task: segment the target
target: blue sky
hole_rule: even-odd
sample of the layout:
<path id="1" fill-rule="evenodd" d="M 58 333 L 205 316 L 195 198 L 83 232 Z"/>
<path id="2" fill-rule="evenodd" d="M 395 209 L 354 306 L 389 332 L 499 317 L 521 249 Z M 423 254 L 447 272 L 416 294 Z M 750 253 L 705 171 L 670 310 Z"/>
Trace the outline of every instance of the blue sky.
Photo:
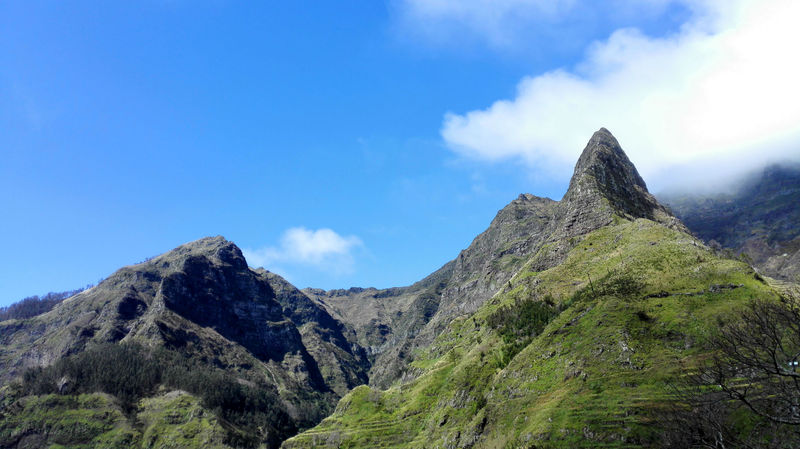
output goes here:
<path id="1" fill-rule="evenodd" d="M 0 269 L 0 306 L 30 295 L 81 287 L 128 265 L 204 236 L 221 234 L 244 249 L 250 263 L 281 273 L 299 287 L 397 286 L 415 282 L 451 259 L 487 226 L 497 211 L 523 191 L 559 199 L 565 190 L 572 165 L 594 129 L 607 125 L 616 135 L 650 183 L 665 189 L 678 168 L 690 178 L 696 162 L 729 154 L 777 158 L 797 157 L 797 111 L 788 106 L 731 138 L 718 138 L 723 125 L 708 124 L 716 134 L 699 136 L 691 126 L 672 136 L 668 118 L 712 115 L 704 107 L 724 108 L 712 88 L 707 106 L 679 100 L 666 107 L 645 94 L 658 91 L 660 98 L 689 98 L 706 84 L 741 86 L 741 79 L 772 88 L 748 99 L 756 104 L 795 78 L 795 67 L 780 67 L 784 78 L 766 83 L 761 72 L 731 69 L 765 61 L 743 62 L 724 52 L 732 43 L 780 38 L 761 34 L 768 18 L 744 1 L 719 3 L 709 0 L 610 0 L 604 8 L 591 1 L 483 0 L 276 2 L 149 0 L 135 2 L 21 1 L 0 2 L 0 234 L 5 239 Z M 792 2 L 773 1 L 776 16 L 786 16 Z M 667 130 L 650 129 L 629 118 L 643 116 Z M 789 60 L 769 52 L 767 63 Z M 685 151 L 660 150 L 655 141 Z M 796 95 L 796 90 L 781 94 L 782 103 Z M 696 66 L 698 58 L 723 62 Z M 780 41 L 788 50 L 794 35 Z M 651 73 L 636 64 L 660 68 Z"/>

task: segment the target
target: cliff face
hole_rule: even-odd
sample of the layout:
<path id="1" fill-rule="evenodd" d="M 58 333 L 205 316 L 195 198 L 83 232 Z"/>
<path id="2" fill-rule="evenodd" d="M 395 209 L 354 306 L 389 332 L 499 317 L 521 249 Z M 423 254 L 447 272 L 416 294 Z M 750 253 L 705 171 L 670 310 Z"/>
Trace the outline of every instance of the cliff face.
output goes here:
<path id="1" fill-rule="evenodd" d="M 6 382 L 31 367 L 48 366 L 63 358 L 76 355 L 104 343 L 133 343 L 149 348 L 161 348 L 195 364 L 224 372 L 243 381 L 272 386 L 279 396 L 273 406 L 294 421 L 293 425 L 281 425 L 286 428 L 307 426 L 322 418 L 340 396 L 352 388 L 365 382 L 368 364 L 364 352 L 351 344 L 342 332 L 347 330 L 323 309 L 280 277 L 264 270 L 251 270 L 238 247 L 220 236 L 191 242 L 146 262 L 121 269 L 95 287 L 66 300 L 47 313 L 27 320 L 11 320 L 0 323 L 0 374 Z"/>
<path id="2" fill-rule="evenodd" d="M 645 218 L 657 221 L 671 222 L 671 215 L 648 191 L 645 183 L 614 137 L 604 127 L 593 135 L 577 162 L 567 191 L 560 204 L 559 224 L 565 236 L 581 235 L 610 223 L 614 215 L 630 219 Z"/>

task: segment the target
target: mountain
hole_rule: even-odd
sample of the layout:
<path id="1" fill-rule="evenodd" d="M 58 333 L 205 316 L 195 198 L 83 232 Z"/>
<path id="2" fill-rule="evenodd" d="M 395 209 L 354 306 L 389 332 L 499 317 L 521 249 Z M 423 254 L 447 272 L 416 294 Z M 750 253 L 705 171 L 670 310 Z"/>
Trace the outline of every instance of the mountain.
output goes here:
<path id="1" fill-rule="evenodd" d="M 679 195 L 664 195 L 662 199 L 688 227 L 694 233 L 712 246 L 724 248 L 746 256 L 762 274 L 785 280 L 800 281 L 800 220 L 800 165 L 771 165 L 745 181 L 732 193 L 707 196 L 687 194 Z"/>
<path id="2" fill-rule="evenodd" d="M 418 448 L 503 447 L 549 448 L 662 446 L 665 429 L 654 426 L 670 399 L 668 385 L 677 381 L 708 357 L 707 338 L 719 321 L 741 309 L 751 297 L 777 299 L 780 293 L 743 262 L 722 258 L 696 238 L 647 191 L 646 185 L 612 135 L 604 128 L 593 135 L 579 159 L 568 190 L 560 202 L 523 195 L 501 211 L 488 229 L 454 260 L 436 273 L 438 285 L 430 281 L 398 291 L 342 291 L 316 294 L 365 341 L 368 323 L 354 321 L 346 306 L 351 300 L 355 310 L 370 312 L 384 335 L 373 364 L 373 374 L 385 363 L 382 354 L 405 358 L 405 372 L 391 380 L 358 387 L 341 400 L 333 413 L 317 426 L 286 441 L 282 448 L 327 447 L 377 447 Z M 436 285 L 441 296 L 429 300 L 436 308 L 414 334 L 391 327 L 400 322 L 382 296 L 402 297 L 405 304 L 413 304 L 423 286 Z"/>
<path id="3" fill-rule="evenodd" d="M 240 249 L 220 236 L 191 242 L 146 262 L 121 269 L 96 286 L 67 299 L 48 312 L 29 319 L 0 321 L 0 376 L 7 382 L 27 371 L 26 383 L 46 394 L 51 388 L 53 393 L 90 393 L 83 384 L 94 382 L 100 390 L 123 398 L 131 388 L 116 381 L 130 375 L 132 384 L 143 385 L 131 399 L 149 404 L 180 403 L 203 412 L 197 416 L 213 417 L 221 422 L 216 441 L 253 447 L 263 443 L 273 447 L 288 436 L 319 421 L 348 390 L 367 381 L 365 354 L 344 336 L 345 328 L 306 296 L 274 273 L 249 269 Z M 224 420 L 225 410 L 237 408 L 235 403 L 214 403 L 223 413 L 212 413 L 214 400 L 205 388 L 221 379 L 246 386 L 246 392 L 233 392 L 229 402 L 258 399 L 256 410 L 262 412 L 262 427 L 253 435 L 248 435 L 246 416 L 240 416 L 245 429 Z M 47 440 L 45 419 L 41 428 L 0 425 L 0 447 L 26 447 L 26 441 Z M 137 425 L 143 416 L 118 416 L 122 440 L 142 438 L 150 429 Z M 80 361 L 104 364 L 108 372 L 120 371 L 117 376 L 81 368 Z M 81 438 L 111 438 L 98 430 L 96 436 L 89 432 Z M 93 404 L 116 403 L 105 397 L 96 397 Z M 22 415 L 38 412 L 23 405 Z M 175 366 L 184 366 L 186 373 L 174 373 Z M 190 382 L 195 373 L 209 373 Z M 20 403 L 36 404 L 38 399 Z M 191 421 L 183 426 L 200 425 Z M 52 439 L 48 443 L 66 444 Z M 145 404 L 143 414 L 150 413 Z"/>
<path id="4" fill-rule="evenodd" d="M 487 230 L 477 236 L 467 249 L 434 273 L 410 287 L 381 290 L 369 289 L 338 290 L 327 292 L 312 289 L 305 292 L 326 307 L 329 312 L 354 330 L 359 344 L 368 350 L 371 360 L 370 385 L 386 388 L 399 378 L 413 376 L 415 370 L 409 368 L 415 352 L 431 343 L 454 318 L 475 312 L 501 288 L 526 264 L 539 272 L 558 265 L 585 234 L 623 218 L 647 218 L 679 230 L 686 230 L 647 190 L 645 183 L 616 140 L 607 129 L 601 129 L 592 136 L 578 161 L 567 192 L 560 202 L 523 193 L 499 212 Z"/>
<path id="5" fill-rule="evenodd" d="M 611 133 L 602 128 L 592 136 L 578 159 L 568 190 L 560 201 L 523 194 L 499 211 L 486 230 L 454 259 L 414 285 L 387 289 L 299 290 L 269 270 L 249 268 L 238 247 L 221 237 L 199 239 L 140 264 L 122 268 L 100 284 L 64 300 L 42 315 L 0 321 L 0 447 L 131 447 L 154 448 L 183 447 L 395 447 L 484 448 L 667 447 L 663 418 L 675 401 L 674 385 L 711 357 L 710 338 L 754 298 L 785 301 L 800 288 L 790 282 L 777 283 L 756 273 L 749 265 L 707 246 L 649 192 L 646 184 Z M 760 189 L 762 200 L 779 213 L 756 215 L 782 239 L 798 229 L 784 208 L 794 191 L 786 186 Z M 748 433 L 763 423 L 745 409 L 733 409 L 727 417 Z M 681 434 L 694 435 L 705 428 L 680 429 Z"/>

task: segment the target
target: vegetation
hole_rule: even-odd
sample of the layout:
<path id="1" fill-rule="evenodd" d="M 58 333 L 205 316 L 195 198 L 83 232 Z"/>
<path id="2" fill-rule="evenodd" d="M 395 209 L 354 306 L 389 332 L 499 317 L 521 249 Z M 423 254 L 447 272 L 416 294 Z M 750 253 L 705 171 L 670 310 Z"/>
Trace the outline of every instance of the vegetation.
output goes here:
<path id="1" fill-rule="evenodd" d="M 513 304 L 502 307 L 487 317 L 487 324 L 500 335 L 504 344 L 501 363 L 504 367 L 518 353 L 531 342 L 558 313 L 550 296 L 543 300 L 535 299 L 516 299 Z"/>
<path id="2" fill-rule="evenodd" d="M 115 404 L 111 397 L 93 394 L 69 396 L 48 395 L 36 397 L 28 397 L 16 403 L 17 413 L 4 415 L 0 423 L 0 447 L 12 447 L 19 442 L 21 447 L 46 447 L 45 442 L 62 447 L 76 447 L 91 441 L 103 442 L 105 447 L 114 448 L 128 448 L 135 437 L 135 431 L 128 425 L 124 415 Z"/>
<path id="3" fill-rule="evenodd" d="M 739 312 L 754 297 L 776 300 L 777 294 L 740 261 L 717 258 L 712 251 L 687 235 L 643 218 L 630 222 L 625 220 L 590 233 L 575 244 L 564 263 L 543 272 L 523 268 L 500 293 L 470 317 L 457 319 L 411 364 L 417 378 L 380 392 L 363 387 L 342 398 L 335 413 L 317 426 L 283 443 L 290 448 L 316 446 L 336 447 L 526 447 L 549 448 L 663 446 L 665 429 L 656 414 L 667 403 L 681 399 L 667 387 L 714 352 L 708 341 L 718 317 Z M 745 409 L 737 419 L 753 424 L 757 422 Z M 508 347 L 519 342 L 521 348 Z"/>
<path id="4" fill-rule="evenodd" d="M 32 369 L 25 372 L 22 388 L 23 395 L 76 395 L 100 392 L 109 394 L 118 399 L 122 411 L 129 416 L 135 415 L 142 399 L 152 396 L 161 388 L 186 391 L 200 398 L 203 408 L 211 411 L 223 422 L 232 424 L 226 430 L 225 444 L 236 447 L 255 447 L 264 442 L 276 447 L 283 438 L 297 432 L 290 418 L 274 406 L 279 399 L 273 386 L 262 383 L 239 379 L 219 369 L 200 364 L 164 349 L 148 349 L 134 343 L 108 344 L 96 346 L 76 355 L 61 359 L 49 367 Z"/>
<path id="5" fill-rule="evenodd" d="M 779 301 L 759 299 L 751 301 L 746 307 L 729 317 L 719 320 L 719 331 L 711 336 L 708 343 L 713 352 L 707 360 L 701 361 L 694 371 L 674 384 L 673 389 L 677 398 L 657 419 L 662 423 L 670 447 L 735 447 L 792 448 L 800 446 L 800 374 L 796 370 L 795 363 L 800 355 L 800 311 L 793 300 L 783 298 Z"/>
<path id="6" fill-rule="evenodd" d="M 91 287 L 91 284 L 85 288 L 62 292 L 50 292 L 42 297 L 36 296 L 27 297 L 6 307 L 0 307 L 0 321 L 12 319 L 27 319 L 47 312 L 51 310 L 62 301 Z"/>
<path id="7" fill-rule="evenodd" d="M 703 369 L 703 376 L 717 385 L 727 396 L 741 403 L 763 418 L 781 424 L 800 426 L 800 375 L 797 371 L 800 358 L 800 308 L 788 299 L 782 302 L 761 300 L 751 301 L 738 319 L 730 323 L 722 323 L 720 333 L 712 339 L 712 347 L 717 350 L 710 364 Z"/>
<path id="8" fill-rule="evenodd" d="M 392 330 L 383 325 L 370 348 L 395 358 L 386 382 L 400 378 L 385 391 L 361 385 L 342 398 L 333 413 L 313 428 L 283 442 L 314 416 L 328 411 L 316 395 L 334 394 L 323 386 L 296 390 L 291 387 L 343 366 L 335 349 L 324 370 L 278 382 L 267 364 L 254 369 L 246 355 L 233 363 L 221 363 L 219 346 L 194 353 L 133 343 L 91 345 L 44 368 L 28 369 L 20 383 L 0 388 L 0 447 L 210 447 L 281 447 L 508 448 L 628 448 L 637 447 L 800 448 L 800 373 L 800 308 L 782 288 L 747 265 L 753 260 L 706 247 L 671 220 L 626 219 L 621 216 L 599 216 L 579 225 L 580 232 L 559 241 L 556 232 L 529 253 L 504 253 L 490 262 L 486 278 L 476 269 L 466 268 L 464 290 L 434 279 L 419 287 L 408 308 L 391 315 Z M 250 344 L 241 334 L 266 325 L 263 318 L 243 327 L 239 318 L 253 316 L 244 300 L 221 333 L 215 313 L 191 315 L 205 331 Z M 12 311 L 14 317 L 34 316 L 58 298 L 34 299 Z M 139 319 L 137 298 L 127 297 L 116 306 L 116 318 Z M 422 343 L 387 352 L 384 337 L 393 330 L 392 339 L 418 335 Z M 334 333 L 319 332 L 306 347 L 311 355 L 348 345 L 324 346 Z M 290 318 L 302 322 L 303 336 L 316 329 L 303 315 L 317 313 L 310 300 Z M 312 366 L 287 357 L 279 364 L 297 374 Z M 275 332 L 245 348 L 263 348 L 262 341 L 277 342 L 286 332 Z M 308 299 L 297 291 L 280 303 L 286 308 Z M 207 295 L 211 302 L 228 291 L 227 281 Z M 454 311 L 449 293 L 471 308 Z M 7 327 L 37 324 L 37 320 L 3 323 Z M 302 344 L 276 353 L 298 355 Z M 186 301 L 183 312 L 193 311 L 198 301 Z M 434 336 L 425 332 L 429 322 L 438 325 Z M 626 200 L 627 192 L 599 201 Z M 488 247 L 477 245 L 476 261 Z M 81 332 L 62 325 L 63 334 Z M 632 213 L 649 216 L 633 204 Z M 525 239 L 507 242 L 507 250 Z M 172 342 L 189 343 L 189 338 L 179 337 Z M 484 303 L 499 284 L 504 287 Z M 277 387 L 263 381 L 270 374 Z M 574 213 L 586 205 L 578 201 Z M 478 290 L 485 296 L 468 296 Z"/>

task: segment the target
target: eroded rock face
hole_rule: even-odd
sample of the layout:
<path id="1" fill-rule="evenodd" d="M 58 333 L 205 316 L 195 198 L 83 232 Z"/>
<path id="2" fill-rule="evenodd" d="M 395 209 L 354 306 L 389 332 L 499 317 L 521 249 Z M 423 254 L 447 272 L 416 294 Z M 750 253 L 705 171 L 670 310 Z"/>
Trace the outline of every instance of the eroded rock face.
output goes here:
<path id="1" fill-rule="evenodd" d="M 576 164 L 568 189 L 559 205 L 560 219 L 565 236 L 581 235 L 610 223 L 614 215 L 632 219 L 643 218 L 659 221 L 669 217 L 669 214 L 648 191 L 645 183 L 614 137 L 603 127 L 593 135 Z"/>
<path id="2" fill-rule="evenodd" d="M 63 357 L 80 352 L 95 343 L 131 341 L 148 346 L 161 346 L 198 362 L 226 370 L 242 378 L 264 381 L 275 385 L 283 402 L 275 406 L 283 409 L 301 425 L 308 425 L 323 417 L 341 395 L 366 381 L 368 362 L 360 347 L 351 345 L 342 333 L 344 328 L 321 307 L 277 275 L 261 270 L 251 270 L 238 247 L 220 236 L 191 242 L 146 262 L 121 269 L 95 287 L 66 300 L 47 313 L 24 321 L 13 320 L 0 323 L 0 375 L 4 381 L 20 374 L 27 367 L 48 365 Z"/>

